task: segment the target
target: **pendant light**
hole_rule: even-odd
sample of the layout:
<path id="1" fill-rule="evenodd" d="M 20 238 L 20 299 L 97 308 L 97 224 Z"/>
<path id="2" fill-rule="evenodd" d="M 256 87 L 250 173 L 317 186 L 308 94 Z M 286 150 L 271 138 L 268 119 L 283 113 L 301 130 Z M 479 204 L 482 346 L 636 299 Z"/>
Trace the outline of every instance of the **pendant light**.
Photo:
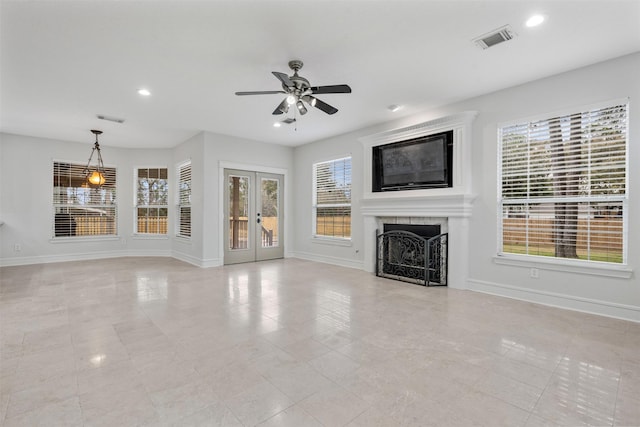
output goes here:
<path id="1" fill-rule="evenodd" d="M 90 186 L 99 188 L 104 184 L 106 180 L 105 175 L 105 170 L 98 141 L 98 135 L 102 134 L 102 131 L 98 130 L 90 130 L 96 137 L 95 143 L 88 161 L 87 165 L 85 169 L 85 174 L 87 182 Z M 91 166 L 92 159 L 97 150 L 97 157 L 95 165 Z"/>

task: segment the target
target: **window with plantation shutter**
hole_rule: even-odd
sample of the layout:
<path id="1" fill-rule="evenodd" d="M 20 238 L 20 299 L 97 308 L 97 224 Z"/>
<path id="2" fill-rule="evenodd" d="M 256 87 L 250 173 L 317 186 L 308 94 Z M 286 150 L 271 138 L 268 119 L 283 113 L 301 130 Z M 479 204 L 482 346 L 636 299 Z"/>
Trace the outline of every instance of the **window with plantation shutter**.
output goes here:
<path id="1" fill-rule="evenodd" d="M 136 189 L 135 210 L 135 232 L 139 234 L 154 234 L 167 235 L 168 212 L 169 208 L 168 191 L 168 168 L 137 168 L 135 171 Z"/>
<path id="2" fill-rule="evenodd" d="M 177 229 L 176 234 L 180 237 L 191 238 L 191 162 L 189 161 L 178 165 L 178 194 L 177 217 Z"/>
<path id="3" fill-rule="evenodd" d="M 622 103 L 604 108 L 592 109 L 561 116 L 499 128 L 500 150 L 499 204 L 501 219 L 501 232 L 499 236 L 502 254 L 515 254 L 616 263 L 626 263 L 627 182 L 627 132 L 628 106 Z"/>
<path id="4" fill-rule="evenodd" d="M 105 167 L 105 183 L 99 187 L 94 187 L 88 184 L 86 176 L 86 164 L 53 161 L 53 217 L 52 238 L 98 236 L 117 236 L 116 168 Z"/>
<path id="5" fill-rule="evenodd" d="M 351 156 L 330 161 L 313 164 L 313 179 L 314 191 L 313 216 L 314 236 L 319 237 L 351 239 Z"/>

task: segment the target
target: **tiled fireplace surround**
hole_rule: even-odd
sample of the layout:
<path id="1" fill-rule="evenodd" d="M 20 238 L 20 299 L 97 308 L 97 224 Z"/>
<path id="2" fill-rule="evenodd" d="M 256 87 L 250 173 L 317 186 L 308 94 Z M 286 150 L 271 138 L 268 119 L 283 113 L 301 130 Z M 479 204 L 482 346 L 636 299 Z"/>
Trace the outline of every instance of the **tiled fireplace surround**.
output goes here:
<path id="1" fill-rule="evenodd" d="M 465 112 L 456 115 L 444 117 L 402 128 L 360 138 L 364 151 L 364 192 L 361 208 L 364 226 L 363 252 L 365 269 L 370 272 L 375 272 L 376 234 L 382 232 L 383 224 L 387 223 L 404 224 L 440 224 L 442 233 L 448 232 L 449 256 L 448 286 L 465 290 L 468 267 L 468 223 L 472 213 L 471 172 L 471 125 L 476 112 Z M 430 189 L 373 193 L 371 189 L 372 165 L 372 148 L 376 146 L 416 138 L 453 129 L 453 187 L 444 189 Z"/>

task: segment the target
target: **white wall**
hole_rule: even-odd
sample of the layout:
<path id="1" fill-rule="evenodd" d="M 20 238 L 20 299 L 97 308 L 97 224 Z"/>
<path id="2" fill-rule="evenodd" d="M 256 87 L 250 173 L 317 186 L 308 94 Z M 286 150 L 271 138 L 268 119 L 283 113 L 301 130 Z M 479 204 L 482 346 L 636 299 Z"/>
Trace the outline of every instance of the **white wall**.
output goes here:
<path id="1" fill-rule="evenodd" d="M 475 122 L 473 156 L 477 161 L 474 165 L 474 190 L 477 194 L 470 226 L 471 234 L 469 284 L 471 289 L 593 312 L 640 321 L 640 281 L 638 274 L 640 267 L 640 225 L 636 219 L 640 217 L 640 118 L 637 104 L 640 99 L 640 53 L 594 65 L 467 101 L 450 107 L 452 109 L 477 109 L 480 113 Z M 634 271 L 630 279 L 616 278 L 549 270 L 542 264 L 538 279 L 530 278 L 530 268 L 495 264 L 493 257 L 497 246 L 496 234 L 497 128 L 501 122 L 528 118 L 537 115 L 569 110 L 620 98 L 629 98 L 629 147 L 628 156 L 629 204 L 628 267 Z"/>
<path id="2" fill-rule="evenodd" d="M 187 161 L 191 161 L 191 238 L 176 237 L 175 225 L 168 230 L 172 240 L 172 255 L 177 258 L 196 265 L 201 265 L 203 250 L 203 224 L 205 215 L 203 205 L 205 191 L 204 166 L 204 133 L 199 133 L 175 148 L 173 153 L 172 174 L 173 178 L 171 184 L 176 185 L 177 166 Z M 174 195 L 171 199 L 174 205 L 170 211 L 170 216 L 174 219 L 173 223 L 175 223 L 177 196 Z"/>
<path id="3" fill-rule="evenodd" d="M 437 109 L 292 149 L 203 132 L 171 150 L 133 150 L 103 147 L 106 164 L 118 167 L 119 239 L 102 241 L 59 243 L 51 242 L 51 178 L 52 159 L 85 163 L 92 145 L 5 134 L 0 134 L 0 222 L 0 266 L 126 255 L 172 255 L 201 266 L 219 265 L 222 261 L 220 234 L 221 226 L 219 169 L 223 163 L 257 168 L 277 168 L 286 172 L 285 193 L 285 224 L 287 252 L 296 256 L 358 268 L 363 268 L 363 229 L 360 209 L 362 192 L 363 148 L 358 138 L 470 110 L 479 112 L 473 124 L 472 147 L 472 190 L 476 197 L 470 222 L 469 267 L 467 285 L 470 289 L 640 321 L 640 224 L 636 220 L 640 215 L 640 117 L 635 104 L 640 97 L 640 84 L 637 76 L 640 69 L 640 53 L 631 55 L 558 75 Z M 530 279 L 529 268 L 495 264 L 494 257 L 497 251 L 496 188 L 497 172 L 497 127 L 501 123 L 627 97 L 630 99 L 629 152 L 629 206 L 628 267 L 634 271 L 632 277 L 622 279 L 541 268 L 539 279 Z M 174 177 L 176 163 L 190 158 L 193 163 L 193 238 L 186 242 L 174 237 L 163 240 L 133 239 L 133 167 L 166 164 Z M 313 242 L 311 236 L 312 163 L 348 155 L 353 157 L 353 206 L 352 243 L 348 246 L 334 246 Z M 21 252 L 14 251 L 14 244 L 20 244 Z M 173 218 L 170 223 L 173 236 Z"/>
<path id="4" fill-rule="evenodd" d="M 203 233 L 206 237 L 203 243 L 203 250 L 202 259 L 205 266 L 219 265 L 223 264 L 222 238 L 222 196 L 223 188 L 220 179 L 220 169 L 224 167 L 237 169 L 261 171 L 270 170 L 276 170 L 285 176 L 284 190 L 285 206 L 284 217 L 285 253 L 289 252 L 291 243 L 288 237 L 291 228 L 290 223 L 290 185 L 293 172 L 293 148 L 284 146 L 264 143 L 236 138 L 229 136 L 206 132 L 204 136 L 204 176 L 206 192 L 204 203 L 205 216 L 203 227 Z"/>
<path id="5" fill-rule="evenodd" d="M 363 268 L 363 255 L 361 249 L 363 237 L 362 217 L 360 213 L 360 199 L 363 192 L 362 181 L 358 176 L 363 169 L 362 160 L 362 145 L 358 142 L 356 134 L 351 133 L 338 137 L 302 146 L 295 149 L 294 160 L 296 167 L 295 182 L 293 187 L 295 196 L 294 217 L 295 226 L 293 246 L 297 257 L 356 268 Z M 340 245 L 330 244 L 325 241 L 312 238 L 313 227 L 312 220 L 312 207 L 313 163 L 340 158 L 352 155 L 352 243 L 348 245 Z M 340 116 L 335 116 L 327 120 L 338 120 Z"/>
<path id="6" fill-rule="evenodd" d="M 149 241 L 132 238 L 133 228 L 134 168 L 138 166 L 168 166 L 172 164 L 171 150 L 129 150 L 120 148 L 102 147 L 103 158 L 106 166 L 117 167 L 118 238 L 87 241 L 52 241 L 52 169 L 54 160 L 68 161 L 83 164 L 87 161 L 93 145 L 89 137 L 87 144 L 66 142 L 16 135 L 0 134 L 1 165 L 0 176 L 0 218 L 4 223 L 0 228 L 0 265 L 13 265 L 130 255 L 170 255 L 170 243 L 169 239 Z M 20 245 L 21 251 L 15 251 L 15 244 Z"/>
<path id="7" fill-rule="evenodd" d="M 640 224 L 633 219 L 640 217 L 640 121 L 635 103 L 640 97 L 640 52 L 609 61 L 504 90 L 398 120 L 296 148 L 294 154 L 296 167 L 295 242 L 296 256 L 355 267 L 362 266 L 362 220 L 359 197 L 363 194 L 362 181 L 362 164 L 363 150 L 358 138 L 466 111 L 477 111 L 478 115 L 473 123 L 472 146 L 472 191 L 476 196 L 470 221 L 469 266 L 467 285 L 470 289 L 580 310 L 640 321 L 640 281 L 637 276 L 640 265 Z M 632 277 L 623 279 L 573 272 L 548 270 L 542 264 L 538 280 L 530 278 L 530 268 L 495 264 L 497 248 L 497 128 L 503 122 L 583 107 L 593 104 L 627 97 L 630 99 L 629 154 L 629 208 L 628 267 L 634 271 Z M 353 155 L 353 171 L 352 246 L 346 247 L 312 243 L 311 235 L 312 163 L 348 154 Z"/>
<path id="8" fill-rule="evenodd" d="M 159 150 L 129 149 L 102 146 L 105 165 L 117 167 L 118 236 L 84 241 L 68 239 L 53 241 L 52 236 L 52 164 L 55 159 L 85 164 L 91 151 L 92 143 L 75 143 L 0 133 L 0 221 L 5 222 L 0 228 L 0 266 L 124 256 L 171 256 L 204 267 L 222 265 L 220 222 L 220 185 L 218 173 L 221 162 L 258 169 L 277 169 L 285 175 L 285 203 L 290 196 L 287 187 L 291 181 L 293 148 L 245 140 L 206 132 L 201 132 L 173 149 Z M 134 178 L 134 167 L 168 166 L 170 183 L 169 232 L 165 238 L 138 236 L 133 234 Z M 187 160 L 192 161 L 192 239 L 175 237 L 176 166 Z M 286 221 L 290 217 L 285 206 L 285 232 L 293 228 Z M 14 251 L 16 244 L 20 246 L 20 251 Z M 285 240 L 285 248 L 291 243 Z"/>

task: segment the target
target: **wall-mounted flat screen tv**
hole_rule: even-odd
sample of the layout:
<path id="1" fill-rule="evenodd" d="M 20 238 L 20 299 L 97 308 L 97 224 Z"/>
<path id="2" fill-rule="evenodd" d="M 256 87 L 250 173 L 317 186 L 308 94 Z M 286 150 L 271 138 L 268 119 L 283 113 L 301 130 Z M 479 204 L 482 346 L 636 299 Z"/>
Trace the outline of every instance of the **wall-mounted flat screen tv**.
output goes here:
<path id="1" fill-rule="evenodd" d="M 405 141 L 387 144 L 373 147 L 372 158 L 372 191 L 377 192 L 452 187 L 453 141 L 453 131 L 449 131 Z"/>

